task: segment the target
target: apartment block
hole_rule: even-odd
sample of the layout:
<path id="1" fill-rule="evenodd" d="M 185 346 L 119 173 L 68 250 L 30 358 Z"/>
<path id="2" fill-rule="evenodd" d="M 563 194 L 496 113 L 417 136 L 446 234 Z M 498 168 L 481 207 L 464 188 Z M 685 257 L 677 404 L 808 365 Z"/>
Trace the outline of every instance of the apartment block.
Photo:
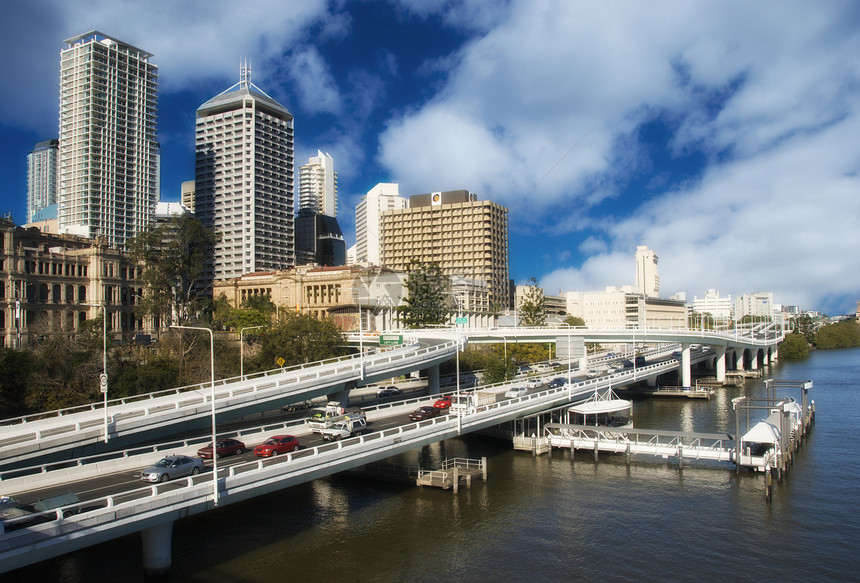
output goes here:
<path id="1" fill-rule="evenodd" d="M 338 206 L 337 185 L 337 174 L 334 170 L 333 160 L 331 155 L 318 150 L 318 156 L 309 158 L 309 163 L 300 167 L 299 176 L 299 201 L 300 209 L 307 210 L 313 210 L 319 214 L 336 218 Z"/>
<path id="2" fill-rule="evenodd" d="M 381 217 L 380 238 L 381 264 L 393 270 L 407 272 L 413 261 L 438 264 L 444 274 L 451 279 L 456 276 L 486 282 L 490 305 L 495 309 L 508 308 L 508 224 L 507 209 L 490 201 L 479 201 L 476 195 L 466 190 L 457 190 L 416 195 L 409 197 L 409 208 L 382 212 Z"/>
<path id="3" fill-rule="evenodd" d="M 399 185 L 395 183 L 379 183 L 370 190 L 360 201 L 356 206 L 355 215 L 356 242 L 354 263 L 367 262 L 374 265 L 379 265 L 381 261 L 380 242 L 381 214 L 386 211 L 404 209 L 408 207 L 408 199 L 399 196 Z"/>
<path id="4" fill-rule="evenodd" d="M 109 245 L 119 247 L 149 224 L 158 196 L 157 96 L 158 88 L 158 67 L 150 61 L 152 54 L 96 31 L 66 39 L 67 48 L 60 52 L 59 175 L 58 216 L 60 232 L 91 238 L 98 236 L 105 237 Z"/>
<path id="5" fill-rule="evenodd" d="M 218 232 L 221 237 L 214 250 L 214 257 L 206 266 L 206 280 L 234 278 L 248 273 L 286 268 L 295 264 L 293 203 L 294 199 L 294 149 L 293 116 L 288 110 L 250 82 L 250 69 L 244 67 L 238 83 L 200 106 L 197 111 L 196 132 L 195 212 L 201 222 Z"/>
<path id="6" fill-rule="evenodd" d="M 37 143 L 27 157 L 28 172 L 27 177 L 27 222 L 29 223 L 50 218 L 46 213 L 56 218 L 59 179 L 58 172 L 59 150 L 59 139 L 53 139 Z"/>

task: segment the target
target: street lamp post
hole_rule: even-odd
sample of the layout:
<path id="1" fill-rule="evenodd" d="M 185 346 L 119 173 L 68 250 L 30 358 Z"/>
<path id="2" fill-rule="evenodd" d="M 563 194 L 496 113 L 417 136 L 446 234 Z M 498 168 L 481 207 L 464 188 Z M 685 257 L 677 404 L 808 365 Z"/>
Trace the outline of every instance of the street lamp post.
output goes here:
<path id="1" fill-rule="evenodd" d="M 213 470 L 213 502 L 216 507 L 218 504 L 219 498 L 218 485 L 217 462 L 216 419 L 215 390 L 214 357 L 214 336 L 213 332 L 210 328 L 179 325 L 170 325 L 171 328 L 192 330 L 207 331 L 210 337 L 210 361 L 211 383 L 211 428 L 212 448 Z"/>
<path id="2" fill-rule="evenodd" d="M 264 325 L 260 325 L 256 326 L 245 327 L 240 329 L 240 378 L 244 381 L 244 371 L 243 362 L 244 354 L 243 333 L 245 330 L 262 328 L 267 327 Z"/>
<path id="3" fill-rule="evenodd" d="M 96 307 L 101 307 L 103 314 L 103 372 L 100 376 L 99 382 L 100 390 L 103 394 L 104 404 L 103 403 L 104 415 L 104 443 L 108 443 L 109 439 L 108 406 L 107 400 L 108 390 L 107 363 L 107 349 L 106 304 L 86 304 L 87 306 Z"/>
<path id="4" fill-rule="evenodd" d="M 360 377 L 363 381 L 365 375 L 363 341 L 363 326 L 362 322 L 361 299 L 359 291 L 354 286 L 352 289 L 352 293 L 355 299 L 358 310 L 359 330 L 360 358 Z"/>

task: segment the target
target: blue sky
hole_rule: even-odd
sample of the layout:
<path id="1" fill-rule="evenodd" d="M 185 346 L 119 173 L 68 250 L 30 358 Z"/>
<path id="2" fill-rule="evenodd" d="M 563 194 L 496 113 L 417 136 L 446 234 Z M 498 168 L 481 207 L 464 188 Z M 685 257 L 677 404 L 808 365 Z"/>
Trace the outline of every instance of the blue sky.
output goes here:
<path id="1" fill-rule="evenodd" d="M 57 136 L 59 55 L 63 39 L 95 29 L 151 52 L 160 69 L 159 138 L 163 150 L 162 199 L 178 200 L 180 181 L 193 179 L 194 114 L 198 105 L 237 82 L 240 60 L 251 59 L 254 82 L 295 114 L 296 160 L 301 165 L 320 148 L 333 156 L 339 176 L 340 222 L 349 244 L 354 243 L 354 205 L 377 182 L 398 182 L 402 195 L 465 188 L 509 208 L 510 272 L 519 283 L 536 276 L 547 292 L 600 290 L 609 285 L 633 285 L 635 246 L 646 245 L 658 253 L 662 296 L 684 290 L 689 301 L 714 287 L 724 296 L 773 290 L 776 302 L 837 314 L 853 312 L 860 295 L 860 6 L 854 1 L 709 2 L 663 1 L 586 2 L 569 0 L 209 1 L 37 0 L 6 5 L 0 37 L 4 59 L 0 105 L 0 213 L 25 221 L 26 155 L 36 142 Z"/>

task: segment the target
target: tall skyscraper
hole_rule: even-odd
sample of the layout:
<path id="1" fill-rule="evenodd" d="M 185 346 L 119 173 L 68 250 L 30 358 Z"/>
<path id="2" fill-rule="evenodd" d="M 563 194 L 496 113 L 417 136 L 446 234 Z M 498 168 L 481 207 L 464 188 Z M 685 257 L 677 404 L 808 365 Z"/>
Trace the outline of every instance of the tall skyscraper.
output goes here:
<path id="1" fill-rule="evenodd" d="M 322 215 L 337 217 L 337 174 L 333 168 L 333 158 L 328 154 L 318 150 L 318 156 L 310 158 L 308 164 L 301 166 L 299 176 L 300 209 L 311 209 Z"/>
<path id="2" fill-rule="evenodd" d="M 58 160 L 59 150 L 57 138 L 37 143 L 32 151 L 28 154 L 27 161 L 28 166 L 27 185 L 27 223 L 35 222 L 37 213 L 57 204 L 58 190 Z M 52 213 L 56 219 L 56 212 Z"/>
<path id="3" fill-rule="evenodd" d="M 200 221 L 220 233 L 221 239 L 216 245 L 213 260 L 206 266 L 207 279 L 225 279 L 265 270 L 282 269 L 295 264 L 294 230 L 294 149 L 293 116 L 288 110 L 251 83 L 250 67 L 241 67 L 240 82 L 198 107 L 196 123 L 196 192 L 195 211 Z"/>
<path id="4" fill-rule="evenodd" d="M 61 51 L 60 75 L 59 166 L 60 181 L 58 214 L 60 231 L 87 237 L 104 236 L 110 245 L 121 246 L 136 233 L 146 228 L 150 222 L 157 202 L 158 184 L 157 105 L 158 67 L 150 62 L 151 54 L 95 30 L 66 40 L 67 48 Z"/>
<path id="5" fill-rule="evenodd" d="M 508 234 L 507 209 L 496 203 L 477 200 L 477 195 L 465 190 L 418 194 L 409 198 L 409 208 L 384 212 L 381 216 L 380 244 L 382 265 L 400 271 L 407 271 L 413 259 L 423 263 L 436 263 L 448 278 L 460 277 L 470 281 L 469 285 L 477 289 L 477 282 L 483 282 L 487 292 L 489 306 L 493 308 L 507 308 L 509 303 L 508 282 Z"/>
<path id="6" fill-rule="evenodd" d="M 636 250 L 636 263 L 635 286 L 647 297 L 659 297 L 660 283 L 658 272 L 658 258 L 655 252 L 647 248 L 647 246 L 638 246 Z"/>
<path id="7" fill-rule="evenodd" d="M 395 183 L 379 183 L 369 191 L 356 206 L 355 217 L 356 239 L 356 251 L 355 262 L 368 262 L 374 265 L 381 265 L 380 250 L 380 217 L 382 212 L 407 208 L 407 199 L 399 196 L 399 186 Z"/>

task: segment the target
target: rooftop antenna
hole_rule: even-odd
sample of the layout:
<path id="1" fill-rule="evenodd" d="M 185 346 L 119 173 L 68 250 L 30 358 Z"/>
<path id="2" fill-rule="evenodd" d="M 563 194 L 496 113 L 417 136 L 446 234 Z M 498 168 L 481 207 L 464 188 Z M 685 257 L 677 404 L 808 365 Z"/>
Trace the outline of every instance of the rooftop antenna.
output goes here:
<path id="1" fill-rule="evenodd" d="M 247 57 L 240 64 L 240 79 L 239 81 L 240 87 L 244 87 L 246 88 L 251 85 L 251 65 Z"/>

